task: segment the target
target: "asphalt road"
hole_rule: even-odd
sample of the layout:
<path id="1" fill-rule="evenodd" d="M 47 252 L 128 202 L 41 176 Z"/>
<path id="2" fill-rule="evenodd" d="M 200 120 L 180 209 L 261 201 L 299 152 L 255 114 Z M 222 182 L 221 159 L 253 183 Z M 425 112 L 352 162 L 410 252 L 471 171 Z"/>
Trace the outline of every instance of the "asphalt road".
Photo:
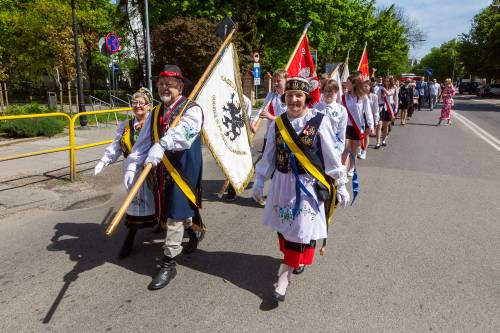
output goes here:
<path id="1" fill-rule="evenodd" d="M 235 203 L 221 203 L 214 194 L 222 183 L 222 177 L 212 159 L 206 153 L 204 170 L 205 188 L 203 216 L 209 230 L 197 253 L 180 258 L 177 278 L 166 288 L 151 293 L 146 287 L 155 271 L 155 259 L 161 256 L 161 237 L 146 230 L 139 232 L 134 253 L 128 259 L 118 260 L 116 256 L 124 236 L 123 229 L 110 239 L 105 238 L 103 225 L 123 198 L 118 166 L 106 169 L 101 178 L 90 180 L 85 186 L 96 185 L 110 193 L 106 198 L 86 201 L 57 211 L 45 208 L 26 210 L 4 217 L 0 222 L 0 332 L 56 331 L 61 332 L 255 332 L 274 331 L 309 332 L 500 332 L 500 153 L 456 119 L 451 126 L 436 127 L 438 112 L 420 111 L 405 127 L 395 126 L 385 148 L 378 150 L 369 149 L 367 161 L 359 161 L 360 194 L 355 205 L 347 209 L 337 209 L 330 231 L 326 256 L 317 256 L 315 264 L 294 279 L 288 290 L 286 302 L 277 306 L 270 298 L 281 256 L 278 250 L 276 235 L 261 224 L 262 208 L 256 207 L 247 190 Z M 460 113 L 499 139 L 500 107 L 457 97 L 456 106 Z M 0 203 L 9 193 L 4 190 L 0 195 Z"/>

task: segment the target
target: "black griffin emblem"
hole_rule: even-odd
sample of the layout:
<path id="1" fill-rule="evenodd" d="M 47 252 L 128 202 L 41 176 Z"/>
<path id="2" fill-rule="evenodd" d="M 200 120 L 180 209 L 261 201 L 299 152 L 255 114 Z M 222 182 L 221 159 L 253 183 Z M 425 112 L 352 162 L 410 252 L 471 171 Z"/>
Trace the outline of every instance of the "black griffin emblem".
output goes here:
<path id="1" fill-rule="evenodd" d="M 227 131 L 223 134 L 233 141 L 241 135 L 241 129 L 245 124 L 243 118 L 243 113 L 241 109 L 241 105 L 239 108 L 234 102 L 235 93 L 233 93 L 231 97 L 231 101 L 227 102 L 223 108 L 225 113 L 223 117 L 222 124 L 226 127 Z"/>

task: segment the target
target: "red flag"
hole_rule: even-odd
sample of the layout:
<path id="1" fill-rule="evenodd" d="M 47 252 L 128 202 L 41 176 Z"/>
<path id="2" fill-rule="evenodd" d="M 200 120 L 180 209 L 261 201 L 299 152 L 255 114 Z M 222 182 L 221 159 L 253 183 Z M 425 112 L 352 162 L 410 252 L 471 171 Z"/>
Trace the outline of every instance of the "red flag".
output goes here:
<path id="1" fill-rule="evenodd" d="M 307 36 L 304 36 L 295 54 L 291 56 L 293 57 L 287 70 L 289 77 L 300 77 L 305 78 L 309 80 L 311 86 L 311 90 L 310 94 L 312 97 L 311 103 L 308 106 L 311 107 L 320 100 L 320 94 L 319 83 L 317 75 L 315 71 L 313 58 L 310 51 L 308 40 Z"/>
<path id="2" fill-rule="evenodd" d="M 365 46 L 362 54 L 360 62 L 357 70 L 362 73 L 361 74 L 362 81 L 364 81 L 369 80 L 370 76 L 369 72 L 368 57 L 366 46 Z"/>

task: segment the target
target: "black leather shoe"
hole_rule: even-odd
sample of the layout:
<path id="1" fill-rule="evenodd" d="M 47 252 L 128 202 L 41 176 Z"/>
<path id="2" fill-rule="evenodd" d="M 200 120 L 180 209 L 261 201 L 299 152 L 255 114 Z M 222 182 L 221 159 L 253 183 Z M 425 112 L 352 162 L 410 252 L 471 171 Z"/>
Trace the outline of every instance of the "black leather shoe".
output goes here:
<path id="1" fill-rule="evenodd" d="M 297 274 L 296 275 L 303 273 L 305 269 L 305 266 L 299 266 L 299 267 L 293 270 L 293 274 Z"/>
<path id="2" fill-rule="evenodd" d="M 184 245 L 183 252 L 185 254 L 190 254 L 196 251 L 199 243 L 199 239 L 195 231 L 190 227 L 191 228 L 186 229 L 186 231 L 189 237 L 189 241 L 187 245 L 185 247 Z"/>
<path id="3" fill-rule="evenodd" d="M 273 292 L 273 296 L 277 301 L 282 302 L 286 301 L 285 300 L 285 295 L 282 295 L 280 294 L 276 291 Z"/>
<path id="4" fill-rule="evenodd" d="M 236 200 L 237 196 L 237 195 L 234 189 L 230 184 L 227 191 L 227 193 L 224 198 L 224 201 L 228 202 L 232 202 Z"/>
<path id="5" fill-rule="evenodd" d="M 148 290 L 157 290 L 163 288 L 168 285 L 171 280 L 176 276 L 176 265 L 174 260 L 170 258 L 170 261 L 164 262 L 162 266 L 158 272 L 153 278 L 151 282 L 148 286 Z"/>
<path id="6" fill-rule="evenodd" d="M 119 258 L 124 258 L 128 257 L 131 253 L 132 252 L 135 235 L 137 231 L 137 229 L 133 228 L 135 229 L 130 228 L 126 237 L 125 241 L 120 250 L 119 254 Z"/>

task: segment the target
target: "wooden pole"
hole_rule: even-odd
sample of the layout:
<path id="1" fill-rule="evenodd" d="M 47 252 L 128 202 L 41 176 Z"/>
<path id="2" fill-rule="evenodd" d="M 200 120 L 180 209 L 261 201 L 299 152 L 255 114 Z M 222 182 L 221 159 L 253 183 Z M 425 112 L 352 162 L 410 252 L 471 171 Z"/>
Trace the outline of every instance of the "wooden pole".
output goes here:
<path id="1" fill-rule="evenodd" d="M 132 201 L 134 199 L 146 178 L 148 174 L 152 168 L 152 163 L 147 163 L 132 188 L 129 192 L 125 200 L 117 213 L 107 228 L 105 232 L 106 236 L 111 236 L 114 232 L 122 218 Z"/>
<path id="2" fill-rule="evenodd" d="M 145 180 L 152 167 L 152 163 L 148 163 L 144 168 L 118 211 L 106 230 L 106 235 L 111 236 L 134 198 Z M 212 59 L 190 94 L 187 100 L 192 100 L 196 98 L 206 79 L 211 72 L 225 49 L 232 39 L 236 30 L 234 29 L 229 33 L 219 49 Z M 170 126 L 170 128 L 175 127 L 179 122 L 189 103 L 185 103 L 179 114 L 174 120 Z"/>
<path id="3" fill-rule="evenodd" d="M 289 59 L 285 68 L 286 72 L 290 66 L 297 51 L 303 39 L 306 35 L 309 28 L 312 22 L 308 22 L 305 26 L 301 36 L 300 37 Z M 221 187 L 218 193 L 219 198 L 221 198 L 229 186 L 230 183 L 227 179 Z M 253 123 L 253 127 L 255 131 L 256 132 L 251 134 L 251 138 L 252 142 L 257 130 L 260 125 L 262 118 L 259 117 L 255 123 L 254 121 Z M 259 116 L 262 112 L 266 112 L 270 105 L 271 101 L 268 101 L 263 107 L 261 113 L 259 113 Z"/>
<path id="4" fill-rule="evenodd" d="M 312 22 L 308 22 L 305 26 L 303 32 L 298 41 L 289 59 L 285 68 L 285 71 L 288 71 L 289 68 L 297 51 L 301 44 L 303 39 L 306 35 L 309 28 Z M 263 119 L 259 117 L 255 123 L 254 121 L 254 128 L 256 132 L 258 128 L 259 127 L 262 120 Z M 269 107 L 270 103 L 270 101 L 263 106 L 262 112 L 266 112 Z"/>

